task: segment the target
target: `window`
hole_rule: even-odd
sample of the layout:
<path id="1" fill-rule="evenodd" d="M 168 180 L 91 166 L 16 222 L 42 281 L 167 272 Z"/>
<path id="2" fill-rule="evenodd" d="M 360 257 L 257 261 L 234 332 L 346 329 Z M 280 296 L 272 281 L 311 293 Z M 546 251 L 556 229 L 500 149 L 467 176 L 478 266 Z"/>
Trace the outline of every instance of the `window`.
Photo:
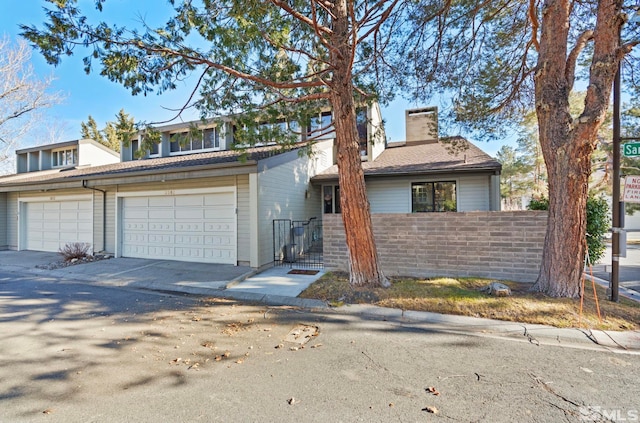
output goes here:
<path id="1" fill-rule="evenodd" d="M 337 213 L 341 213 L 340 204 L 340 190 L 339 186 L 323 186 L 323 212 L 326 214 Z"/>
<path id="2" fill-rule="evenodd" d="M 456 194 L 456 183 L 452 181 L 444 182 L 426 182 L 412 183 L 412 212 L 440 212 L 457 211 Z"/>
<path id="3" fill-rule="evenodd" d="M 358 130 L 360 156 L 364 158 L 368 158 L 368 144 L 367 127 L 368 125 L 367 112 L 366 108 L 359 108 L 356 110 L 357 132 Z"/>
<path id="4" fill-rule="evenodd" d="M 313 137 L 317 137 L 321 139 L 327 138 L 331 138 L 335 136 L 334 129 L 332 125 L 332 115 L 330 111 L 326 112 L 323 112 L 318 116 L 311 119 L 311 124 L 308 130 L 308 136 Z"/>
<path id="5" fill-rule="evenodd" d="M 155 156 L 159 155 L 159 151 L 160 145 L 159 143 L 153 142 L 150 146 L 150 150 L 149 152 L 150 156 Z"/>
<path id="6" fill-rule="evenodd" d="M 194 152 L 215 150 L 220 148 L 220 141 L 219 134 L 216 128 L 208 128 L 199 132 L 199 136 L 194 137 L 188 132 L 170 134 L 169 138 L 170 144 L 170 153 Z"/>
<path id="7" fill-rule="evenodd" d="M 52 152 L 52 167 L 59 167 L 76 165 L 78 159 L 77 148 L 69 148 L 71 149 L 58 150 Z"/>

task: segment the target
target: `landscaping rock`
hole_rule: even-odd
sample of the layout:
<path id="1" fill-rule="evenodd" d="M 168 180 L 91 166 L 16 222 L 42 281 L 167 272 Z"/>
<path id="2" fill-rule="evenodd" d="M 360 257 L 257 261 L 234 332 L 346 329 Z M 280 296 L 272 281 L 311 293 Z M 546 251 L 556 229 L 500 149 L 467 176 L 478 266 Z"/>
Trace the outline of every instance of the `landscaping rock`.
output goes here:
<path id="1" fill-rule="evenodd" d="M 511 292 L 510 288 L 506 285 L 498 282 L 491 282 L 490 284 L 482 288 L 481 287 L 481 291 L 485 292 L 489 295 L 500 297 L 504 297 L 511 296 Z"/>

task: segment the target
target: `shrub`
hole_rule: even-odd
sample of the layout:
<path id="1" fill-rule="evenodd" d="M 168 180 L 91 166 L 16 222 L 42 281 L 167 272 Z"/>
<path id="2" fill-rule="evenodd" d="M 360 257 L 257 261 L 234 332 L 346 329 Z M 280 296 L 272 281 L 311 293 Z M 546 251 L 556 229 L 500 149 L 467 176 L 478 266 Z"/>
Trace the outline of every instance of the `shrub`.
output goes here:
<path id="1" fill-rule="evenodd" d="M 81 259 L 86 257 L 90 255 L 89 253 L 91 246 L 89 243 L 74 242 L 72 243 L 68 243 L 59 249 L 58 253 L 63 256 L 65 263 L 74 259 Z"/>
<path id="2" fill-rule="evenodd" d="M 587 200 L 587 225 L 586 229 L 587 235 L 587 243 L 589 255 L 589 259 L 592 264 L 597 263 L 603 256 L 606 248 L 605 237 L 604 235 L 608 232 L 610 225 L 609 207 L 605 199 L 601 197 L 597 197 L 590 195 Z M 532 199 L 528 207 L 529 210 L 548 210 L 549 201 L 546 197 L 536 199 Z"/>

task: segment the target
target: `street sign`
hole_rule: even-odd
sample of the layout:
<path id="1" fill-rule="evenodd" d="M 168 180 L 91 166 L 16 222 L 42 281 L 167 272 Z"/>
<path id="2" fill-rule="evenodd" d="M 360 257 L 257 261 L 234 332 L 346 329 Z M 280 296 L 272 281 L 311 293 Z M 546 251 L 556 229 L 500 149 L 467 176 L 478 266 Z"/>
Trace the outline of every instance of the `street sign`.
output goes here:
<path id="1" fill-rule="evenodd" d="M 624 202 L 635 203 L 640 203 L 640 175 L 629 175 L 625 177 L 625 182 L 623 200 Z"/>
<path id="2" fill-rule="evenodd" d="M 639 157 L 640 155 L 640 142 L 637 142 L 633 143 L 625 143 L 623 146 L 623 155 L 626 157 Z"/>

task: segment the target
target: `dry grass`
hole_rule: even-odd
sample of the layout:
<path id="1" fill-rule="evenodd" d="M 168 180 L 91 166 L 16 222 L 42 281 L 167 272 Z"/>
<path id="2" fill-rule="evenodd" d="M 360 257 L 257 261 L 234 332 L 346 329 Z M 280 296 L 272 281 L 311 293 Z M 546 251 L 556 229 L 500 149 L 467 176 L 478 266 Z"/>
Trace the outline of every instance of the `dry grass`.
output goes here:
<path id="1" fill-rule="evenodd" d="M 559 327 L 584 327 L 607 330 L 636 330 L 640 328 L 640 303 L 622 298 L 619 303 L 613 303 L 605 299 L 605 290 L 596 284 L 596 289 L 603 321 L 599 322 L 590 280 L 586 281 L 585 297 L 582 316 L 580 317 L 580 300 L 551 298 L 542 294 L 529 292 L 530 285 L 506 281 L 500 281 L 511 288 L 513 295 L 509 297 L 491 297 L 478 289 L 489 284 L 493 280 L 474 278 L 440 278 L 428 279 L 394 278 L 390 288 L 366 289 L 362 288 L 354 289 L 348 284 L 348 275 L 341 273 L 327 273 L 303 292 L 299 297 L 325 300 L 334 305 L 340 305 L 344 303 L 365 303 L 406 310 L 425 311 L 548 325 Z"/>

